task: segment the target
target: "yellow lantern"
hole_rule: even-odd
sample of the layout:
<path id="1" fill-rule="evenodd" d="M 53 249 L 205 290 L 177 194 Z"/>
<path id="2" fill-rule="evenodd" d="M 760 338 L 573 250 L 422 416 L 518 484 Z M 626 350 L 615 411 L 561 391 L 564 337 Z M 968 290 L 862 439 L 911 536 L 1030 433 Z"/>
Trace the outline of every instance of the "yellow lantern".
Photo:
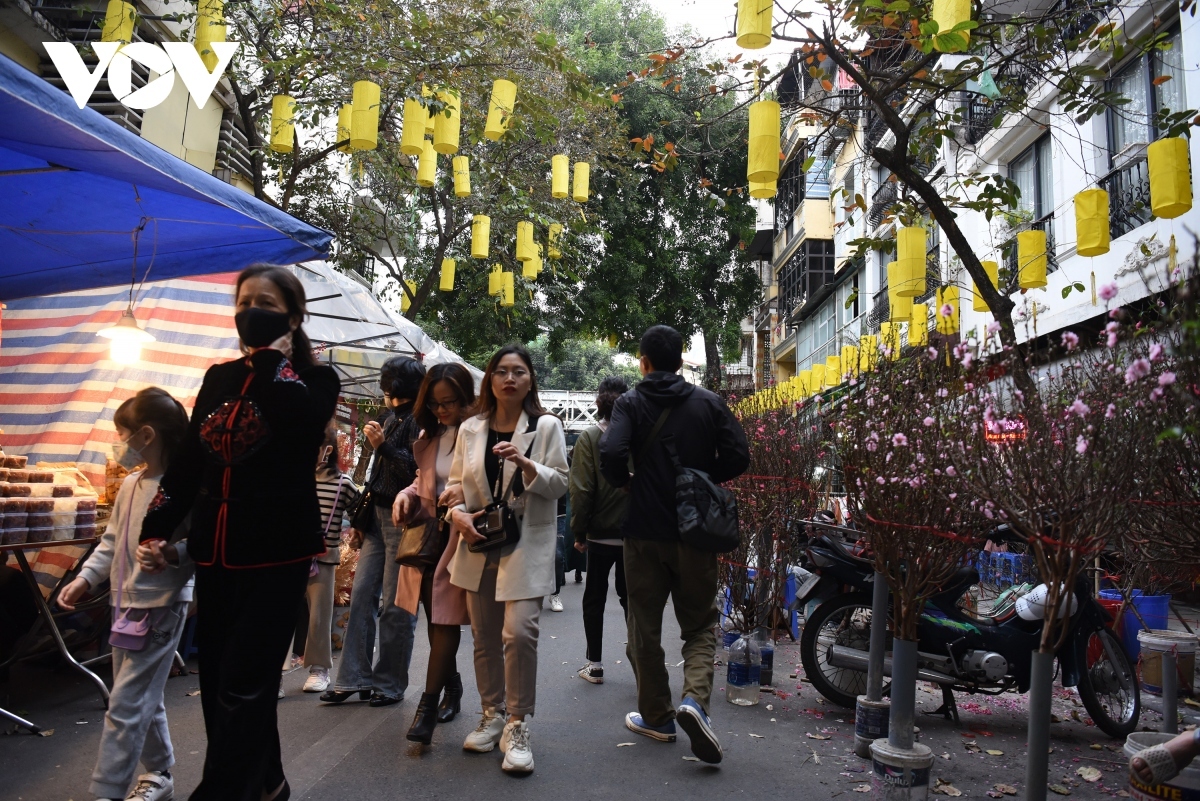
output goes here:
<path id="1" fill-rule="evenodd" d="M 926 292 L 926 230 L 918 226 L 901 227 L 897 232 L 897 264 L 901 265 L 904 279 L 897 291 L 902 297 L 918 297 Z M 889 287 L 891 284 L 891 275 L 889 271 Z"/>
<path id="2" fill-rule="evenodd" d="M 568 197 L 569 174 L 570 168 L 568 157 L 563 154 L 553 155 L 551 162 L 552 170 L 552 197 L 556 199 L 564 199 Z"/>
<path id="3" fill-rule="evenodd" d="M 294 110 L 296 103 L 292 97 L 285 95 L 274 95 L 272 103 L 270 148 L 273 152 L 283 153 L 292 153 L 294 144 Z"/>
<path id="4" fill-rule="evenodd" d="M 219 60 L 211 45 L 215 42 L 225 42 L 227 30 L 223 13 L 223 0 L 199 0 L 198 4 L 194 45 L 207 69 L 211 72 L 216 68 Z"/>
<path id="5" fill-rule="evenodd" d="M 1098 256 L 1106 253 L 1110 250 L 1109 196 L 1107 190 L 1096 188 L 1082 191 L 1075 196 L 1074 200 L 1077 240 L 1077 254 L 1084 256 Z"/>
<path id="6" fill-rule="evenodd" d="M 535 255 L 533 244 L 533 222 L 522 221 L 517 223 L 516 244 L 516 257 L 518 261 L 525 262 L 533 259 Z"/>
<path id="7" fill-rule="evenodd" d="M 825 385 L 830 388 L 838 386 L 841 382 L 842 378 L 841 364 L 840 355 L 831 355 L 826 357 L 825 370 Z"/>
<path id="8" fill-rule="evenodd" d="M 535 279 L 543 270 L 543 249 L 541 243 L 535 243 L 535 257 L 533 260 L 535 267 Z"/>
<path id="9" fill-rule="evenodd" d="M 373 150 L 377 147 L 380 106 L 380 86 L 376 83 L 364 80 L 355 82 L 352 89 L 353 112 L 352 117 L 350 145 L 354 150 Z"/>
<path id="10" fill-rule="evenodd" d="M 872 371 L 876 368 L 878 355 L 878 337 L 875 335 L 863 335 L 859 341 L 859 372 L 868 372 Z"/>
<path id="11" fill-rule="evenodd" d="M 896 297 L 889 289 L 889 321 L 896 323 L 907 322 L 912 317 L 913 297 Z"/>
<path id="12" fill-rule="evenodd" d="M 429 106 L 426 104 L 425 128 L 424 133 L 431 136 L 435 130 L 435 125 L 433 116 L 429 111 Z M 427 101 L 434 98 L 434 92 L 426 85 L 422 83 L 421 95 L 423 100 Z"/>
<path id="13" fill-rule="evenodd" d="M 503 271 L 502 278 L 501 307 L 512 307 L 515 303 L 515 282 L 514 273 L 510 271 Z"/>
<path id="14" fill-rule="evenodd" d="M 353 103 L 342 104 L 339 110 L 338 116 L 336 140 L 346 144 L 338 146 L 338 151 L 344 153 L 351 153 L 353 149 L 350 144 L 352 127 L 353 111 Z"/>
<path id="15" fill-rule="evenodd" d="M 535 280 L 540 272 L 541 268 L 540 258 L 535 258 L 522 262 L 522 273 L 524 279 L 531 280 Z"/>
<path id="16" fill-rule="evenodd" d="M 109 0 L 107 6 L 102 28 L 101 37 L 101 42 L 131 42 L 136 26 L 137 14 L 136 9 L 133 5 L 122 0 Z"/>
<path id="17" fill-rule="evenodd" d="M 859 371 L 858 347 L 850 345 L 844 345 L 841 350 L 841 366 L 844 374 L 853 376 L 857 375 Z"/>
<path id="18" fill-rule="evenodd" d="M 774 0 L 738 0 L 737 7 L 736 42 L 739 47 L 746 49 L 761 49 L 769 46 L 772 40 L 773 10 Z"/>
<path id="19" fill-rule="evenodd" d="M 572 199 L 576 202 L 583 203 L 587 202 L 589 196 L 590 166 L 589 162 L 577 162 L 574 166 L 574 177 L 572 191 Z"/>
<path id="20" fill-rule="evenodd" d="M 439 154 L 450 155 L 457 153 L 459 147 L 461 123 L 460 114 L 460 93 L 452 90 L 439 90 L 436 94 L 436 99 L 440 102 L 445 104 L 445 108 L 434 115 L 433 140 L 433 147 Z"/>
<path id="21" fill-rule="evenodd" d="M 411 308 L 410 292 L 414 297 L 417 290 L 416 282 L 412 280 L 405 280 L 404 283 L 408 290 L 407 292 L 402 290 L 400 303 L 401 307 L 401 314 L 406 312 Z"/>
<path id="22" fill-rule="evenodd" d="M 494 82 L 484 136 L 493 141 L 500 139 L 508 129 L 514 109 L 517 90 L 516 84 L 507 80 L 499 79 Z"/>
<path id="23" fill-rule="evenodd" d="M 1047 242 L 1046 231 L 1033 229 L 1018 233 L 1017 238 L 1019 288 L 1024 289 L 1044 288 L 1047 284 Z"/>
<path id="24" fill-rule="evenodd" d="M 998 263 L 990 260 L 984 260 L 981 264 L 991 283 L 994 288 L 998 288 Z M 973 310 L 977 312 L 986 312 L 990 309 L 979 293 L 977 285 L 972 281 L 973 303 Z M 1105 224 L 1107 229 L 1107 221 Z"/>
<path id="25" fill-rule="evenodd" d="M 403 123 L 400 147 L 401 153 L 411 156 L 419 156 L 424 152 L 425 128 L 429 115 L 428 110 L 417 98 L 407 98 L 404 103 Z"/>
<path id="26" fill-rule="evenodd" d="M 807 398 L 813 394 L 813 389 L 812 372 L 810 368 L 799 372 L 798 376 L 800 387 L 800 393 L 802 398 Z"/>
<path id="27" fill-rule="evenodd" d="M 430 188 L 434 186 L 436 181 L 437 159 L 437 153 L 431 140 L 425 140 L 423 152 L 419 159 L 416 180 L 418 186 L 424 188 Z"/>
<path id="28" fill-rule="evenodd" d="M 563 226 L 557 223 L 553 223 L 549 227 L 547 246 L 547 252 L 548 258 L 555 260 L 560 259 L 562 254 L 558 246 L 559 241 L 561 237 Z"/>
<path id="29" fill-rule="evenodd" d="M 937 288 L 936 297 L 937 302 L 936 315 L 936 327 L 939 334 L 950 335 L 957 333 L 959 329 L 959 293 L 956 284 Z M 946 314 L 948 306 L 950 313 Z"/>
<path id="30" fill-rule="evenodd" d="M 1150 144 L 1147 150 L 1151 203 L 1151 210 L 1156 217 L 1167 219 L 1175 218 L 1187 212 L 1192 206 L 1192 195 L 1188 143 L 1188 139 L 1181 137 L 1161 139 Z"/>
<path id="31" fill-rule="evenodd" d="M 825 385 L 825 379 L 826 365 L 821 363 L 815 363 L 811 366 L 809 384 L 811 393 L 815 395 L 821 391 Z"/>
<path id="32" fill-rule="evenodd" d="M 456 267 L 456 260 L 451 258 L 443 258 L 441 266 L 439 290 L 445 292 L 454 291 Z"/>
<path id="33" fill-rule="evenodd" d="M 777 101 L 763 100 L 751 104 L 749 111 L 749 145 L 747 176 L 748 181 L 763 183 L 777 181 L 780 167 L 780 105 Z"/>
<path id="34" fill-rule="evenodd" d="M 473 259 L 487 259 L 489 255 L 490 231 L 490 217 L 483 215 L 474 215 L 472 219 L 472 231 L 471 254 Z"/>
<path id="35" fill-rule="evenodd" d="M 749 193 L 752 198 L 761 199 L 769 199 L 775 197 L 777 193 L 777 181 L 761 182 L 750 181 L 749 184 Z"/>
<path id="36" fill-rule="evenodd" d="M 494 264 L 489 275 L 489 295 L 496 296 L 502 294 L 504 280 L 502 268 L 500 264 Z"/>
<path id="37" fill-rule="evenodd" d="M 909 346 L 918 347 L 927 345 L 928 339 L 928 305 L 924 303 L 914 303 L 909 324 L 907 341 Z"/>
<path id="38" fill-rule="evenodd" d="M 899 359 L 901 350 L 900 343 L 900 327 L 898 323 L 888 322 L 882 322 L 880 329 L 880 343 L 892 362 Z"/>
<path id="39" fill-rule="evenodd" d="M 471 194 L 471 190 L 469 164 L 469 156 L 455 156 L 452 161 L 454 185 L 454 193 L 456 197 L 466 197 Z"/>
<path id="40" fill-rule="evenodd" d="M 933 0 L 932 13 L 932 20 L 938 23 L 939 34 L 944 34 L 959 24 L 971 20 L 971 0 Z M 964 41 L 953 45 L 941 46 L 945 42 L 939 42 L 938 38 L 934 37 L 934 48 L 942 52 L 960 52 L 966 49 L 969 42 L 969 30 L 957 31 L 955 36 L 961 36 Z"/>

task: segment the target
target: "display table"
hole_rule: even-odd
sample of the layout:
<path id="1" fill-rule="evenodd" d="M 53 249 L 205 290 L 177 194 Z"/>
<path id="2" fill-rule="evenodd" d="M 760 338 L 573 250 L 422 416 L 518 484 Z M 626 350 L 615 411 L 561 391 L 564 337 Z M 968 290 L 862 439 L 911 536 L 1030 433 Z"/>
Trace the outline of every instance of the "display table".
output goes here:
<path id="1" fill-rule="evenodd" d="M 49 605 L 43 595 L 24 552 L 71 545 L 90 545 L 96 542 L 96 538 L 59 541 L 34 542 L 0 545 L 0 553 L 13 552 L 34 597 L 39 613 L 55 642 L 58 650 L 68 663 L 88 677 L 97 688 L 106 706 L 109 698 L 109 691 L 102 679 L 73 657 L 66 646 Z M 8 719 L 37 734 L 41 729 L 32 723 L 0 707 L 0 718 Z"/>

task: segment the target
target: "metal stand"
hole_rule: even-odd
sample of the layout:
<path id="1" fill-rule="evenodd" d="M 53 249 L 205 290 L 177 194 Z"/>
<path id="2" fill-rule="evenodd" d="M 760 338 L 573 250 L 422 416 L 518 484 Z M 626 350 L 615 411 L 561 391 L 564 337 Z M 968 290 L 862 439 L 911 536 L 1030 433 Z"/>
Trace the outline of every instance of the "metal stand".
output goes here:
<path id="1" fill-rule="evenodd" d="M 915 686 L 917 679 L 917 643 L 894 638 L 893 643 L 891 709 L 888 741 L 891 748 L 909 750 L 913 749 L 914 739 L 915 711 Z"/>
<path id="2" fill-rule="evenodd" d="M 1177 662 L 1175 650 L 1171 649 L 1162 653 L 1162 693 L 1163 715 L 1163 733 L 1178 734 L 1178 683 Z"/>
<path id="3" fill-rule="evenodd" d="M 873 576 L 872 611 L 867 670 L 867 684 L 865 696 L 859 696 L 856 707 L 855 753 L 865 759 L 871 758 L 871 743 L 887 735 L 889 714 L 889 702 L 882 700 L 882 684 L 885 671 L 888 595 L 888 586 L 883 575 L 877 572 Z"/>
<path id="4" fill-rule="evenodd" d="M 0 718 L 9 720 L 19 726 L 29 729 L 32 733 L 37 734 L 43 730 L 34 724 L 0 707 Z"/>
<path id="5" fill-rule="evenodd" d="M 1053 683 L 1054 653 L 1043 653 L 1039 650 L 1032 654 L 1030 691 L 1029 696 L 1028 746 L 1025 797 L 1029 801 L 1045 801 L 1047 797 L 1051 702 Z"/>

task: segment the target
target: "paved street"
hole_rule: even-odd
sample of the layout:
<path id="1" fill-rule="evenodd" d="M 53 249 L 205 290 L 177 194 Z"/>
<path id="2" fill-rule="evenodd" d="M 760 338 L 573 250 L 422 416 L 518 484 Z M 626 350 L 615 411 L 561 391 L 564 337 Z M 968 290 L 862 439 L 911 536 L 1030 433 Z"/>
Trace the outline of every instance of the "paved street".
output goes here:
<path id="1" fill-rule="evenodd" d="M 593 687 L 574 676 L 584 650 L 580 611 L 583 586 L 570 583 L 563 590 L 565 613 L 542 612 L 538 712 L 532 726 L 536 772 L 525 780 L 501 773 L 499 752 L 478 756 L 461 751 L 462 739 L 478 720 L 468 631 L 459 658 L 468 690 L 462 717 L 437 731 L 432 747 L 422 750 L 404 740 L 424 675 L 426 647 L 420 629 L 411 674 L 414 682 L 403 704 L 379 710 L 355 703 L 329 708 L 299 691 L 307 671 L 295 670 L 284 679 L 288 694 L 279 706 L 285 764 L 295 800 L 422 798 L 525 799 L 724 798 L 849 798 L 869 780 L 867 764 L 850 753 L 853 740 L 852 713 L 824 704 L 806 682 L 788 677 L 799 663 L 798 647 L 786 643 L 776 652 L 776 698 L 764 694 L 761 706 L 743 709 L 723 702 L 721 690 L 714 697 L 714 719 L 727 756 L 719 768 L 692 762 L 685 737 L 671 746 L 633 735 L 622 726 L 624 713 L 634 708 L 634 683 L 626 664 L 615 592 L 610 601 L 606 640 L 606 684 Z M 104 711 L 87 685 L 63 669 L 25 665 L 14 671 L 12 683 L 0 688 L 0 704 L 55 730 L 49 738 L 23 734 L 0 737 L 0 798 L 36 801 L 90 801 L 87 788 Z M 980 798 L 998 781 L 1021 788 L 1024 770 L 1025 698 L 1011 695 L 998 698 L 960 697 L 962 728 L 940 718 L 922 718 L 922 740 L 938 753 L 933 775 L 949 781 L 966 797 Z M 1051 779 L 1081 799 L 1107 797 L 1124 787 L 1124 761 L 1117 745 L 1086 724 L 1073 692 L 1058 689 Z M 178 762 L 175 772 L 178 798 L 185 798 L 199 778 L 205 741 L 195 674 L 168 682 L 167 702 Z M 680 674 L 677 630 L 668 611 L 668 657 L 676 690 Z M 1103 774 L 1096 783 L 1083 782 L 1077 771 L 1082 767 L 1097 767 Z M 922 689 L 918 706 L 933 709 L 939 697 Z M 1142 725 L 1158 728 L 1161 717 L 1147 710 Z"/>

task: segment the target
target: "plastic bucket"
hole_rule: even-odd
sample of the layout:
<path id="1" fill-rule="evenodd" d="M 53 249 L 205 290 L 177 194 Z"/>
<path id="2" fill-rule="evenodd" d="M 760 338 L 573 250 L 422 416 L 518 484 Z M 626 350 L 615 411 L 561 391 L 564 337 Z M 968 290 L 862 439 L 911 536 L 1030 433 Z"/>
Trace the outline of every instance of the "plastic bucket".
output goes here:
<path id="1" fill-rule="evenodd" d="M 1200 801 L 1200 768 L 1193 764 L 1186 767 L 1173 779 L 1162 785 L 1144 785 L 1131 774 L 1129 780 L 1129 791 L 1134 801 L 1159 801 L 1166 798 L 1172 801 Z M 1128 735 L 1124 747 L 1124 752 L 1127 759 L 1132 758 L 1137 752 L 1155 745 L 1164 744 L 1172 739 L 1175 735 L 1153 732 L 1136 732 Z"/>
<path id="2" fill-rule="evenodd" d="M 1140 661 L 1140 668 L 1142 687 L 1146 692 L 1156 695 L 1162 694 L 1163 654 L 1175 650 L 1176 660 L 1179 692 L 1186 695 L 1192 695 L 1197 641 L 1195 636 L 1184 633 L 1161 630 L 1148 631 L 1138 631 L 1137 636 L 1142 649 Z"/>
<path id="3" fill-rule="evenodd" d="M 1132 591 L 1133 603 L 1150 629 L 1167 630 L 1168 624 L 1170 595 L 1148 596 L 1136 589 Z M 1138 632 L 1143 630 L 1141 624 L 1132 610 L 1127 609 L 1122 617 L 1120 636 L 1130 657 L 1136 661 L 1141 653 L 1137 637 Z M 1121 601 L 1121 593 L 1117 590 L 1101 590 L 1099 596 L 1101 600 Z"/>
<path id="4" fill-rule="evenodd" d="M 886 739 L 880 739 L 871 744 L 873 797 L 882 801 L 924 801 L 928 798 L 930 786 L 930 774 L 934 756 L 928 746 L 915 743 L 912 750 L 893 749 Z"/>

